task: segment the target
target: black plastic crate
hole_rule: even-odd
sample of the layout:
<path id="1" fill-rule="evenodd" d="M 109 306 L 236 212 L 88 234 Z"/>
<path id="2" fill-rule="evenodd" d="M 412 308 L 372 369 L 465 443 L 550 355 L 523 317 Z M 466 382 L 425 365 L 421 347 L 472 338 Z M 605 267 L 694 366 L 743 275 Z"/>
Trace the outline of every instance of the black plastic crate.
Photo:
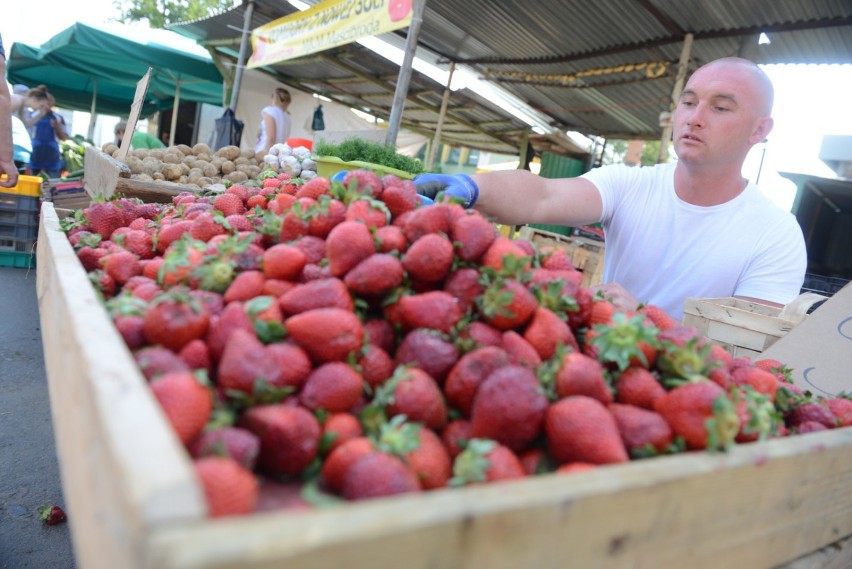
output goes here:
<path id="1" fill-rule="evenodd" d="M 819 275 L 810 273 L 806 273 L 801 292 L 815 292 L 826 296 L 830 296 L 837 292 L 850 282 L 850 279 Z"/>
<path id="2" fill-rule="evenodd" d="M 23 252 L 29 252 L 33 244 L 37 238 L 38 230 L 38 223 L 32 224 L 28 223 L 24 224 L 12 224 L 0 223 L 0 250 Z"/>

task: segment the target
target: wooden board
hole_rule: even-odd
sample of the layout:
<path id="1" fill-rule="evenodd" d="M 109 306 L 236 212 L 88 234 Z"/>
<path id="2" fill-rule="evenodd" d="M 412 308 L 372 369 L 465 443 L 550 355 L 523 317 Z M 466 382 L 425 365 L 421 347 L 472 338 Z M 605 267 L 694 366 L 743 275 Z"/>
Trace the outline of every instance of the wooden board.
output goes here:
<path id="1" fill-rule="evenodd" d="M 100 196 L 108 198 L 117 193 L 125 197 L 138 198 L 147 203 L 170 203 L 173 197 L 188 189 L 181 184 L 163 181 L 149 182 L 132 179 L 129 167 L 124 163 L 95 148 L 86 148 L 84 159 L 85 165 L 84 186 L 89 195 L 93 198 Z"/>
<path id="2" fill-rule="evenodd" d="M 738 447 L 725 454 L 694 453 L 639 461 L 572 475 L 550 475 L 510 482 L 369 501 L 306 512 L 281 511 L 214 521 L 204 519 L 201 498 L 186 455 L 168 428 L 145 383 L 90 287 L 49 203 L 43 207 L 38 256 L 38 292 L 50 393 L 62 478 L 79 568 L 168 569 L 376 568 L 380 569 L 539 568 L 583 567 L 676 569 L 773 568 L 852 535 L 852 427 Z M 817 553 L 834 556 L 835 546 Z"/>

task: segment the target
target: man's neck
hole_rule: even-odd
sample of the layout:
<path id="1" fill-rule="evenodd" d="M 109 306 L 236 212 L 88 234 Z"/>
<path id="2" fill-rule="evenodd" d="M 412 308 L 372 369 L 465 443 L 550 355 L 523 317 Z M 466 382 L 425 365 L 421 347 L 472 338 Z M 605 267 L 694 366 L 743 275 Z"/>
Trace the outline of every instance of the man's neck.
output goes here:
<path id="1" fill-rule="evenodd" d="M 742 176 L 739 170 L 713 168 L 704 170 L 679 163 L 675 170 L 674 182 L 676 193 L 680 199 L 694 205 L 706 207 L 718 205 L 725 203 L 735 198 L 743 192 L 747 186 L 748 181 Z"/>

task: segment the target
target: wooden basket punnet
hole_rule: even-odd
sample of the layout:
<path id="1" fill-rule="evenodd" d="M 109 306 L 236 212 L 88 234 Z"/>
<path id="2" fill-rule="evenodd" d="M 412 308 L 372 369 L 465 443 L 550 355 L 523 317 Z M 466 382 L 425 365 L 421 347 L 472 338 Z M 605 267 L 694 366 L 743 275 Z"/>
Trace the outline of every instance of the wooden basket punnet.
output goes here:
<path id="1" fill-rule="evenodd" d="M 825 567 L 829 561 L 851 566 L 852 520 L 852 428 L 739 446 L 723 454 L 695 453 L 643 460 L 571 475 L 547 475 L 524 480 L 381 499 L 309 511 L 282 511 L 215 520 L 206 519 L 202 494 L 189 459 L 169 427 L 130 354 L 95 295 L 65 235 L 61 232 L 51 203 L 43 206 L 37 256 L 38 298 L 54 428 L 77 565 L 83 569 L 240 569 L 365 567 L 396 569 L 521 568 L 561 568 L 565 567 L 691 569 L 729 567 L 772 568 L 816 551 L 788 567 L 799 569 Z"/>

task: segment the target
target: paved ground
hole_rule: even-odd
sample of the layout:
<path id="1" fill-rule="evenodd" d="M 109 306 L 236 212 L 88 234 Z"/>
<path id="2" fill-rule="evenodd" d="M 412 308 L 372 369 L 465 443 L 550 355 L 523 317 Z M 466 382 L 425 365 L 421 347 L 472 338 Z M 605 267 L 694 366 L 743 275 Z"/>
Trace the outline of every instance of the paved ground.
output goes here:
<path id="1" fill-rule="evenodd" d="M 35 283 L 35 270 L 0 267 L 0 569 L 38 568 L 43 569 L 71 569 L 75 567 L 71 543 L 69 523 L 46 527 L 39 521 L 38 508 L 45 503 L 64 505 L 51 421 L 50 405 L 44 366 Z M 69 522 L 73 524 L 73 512 L 68 512 Z"/>

